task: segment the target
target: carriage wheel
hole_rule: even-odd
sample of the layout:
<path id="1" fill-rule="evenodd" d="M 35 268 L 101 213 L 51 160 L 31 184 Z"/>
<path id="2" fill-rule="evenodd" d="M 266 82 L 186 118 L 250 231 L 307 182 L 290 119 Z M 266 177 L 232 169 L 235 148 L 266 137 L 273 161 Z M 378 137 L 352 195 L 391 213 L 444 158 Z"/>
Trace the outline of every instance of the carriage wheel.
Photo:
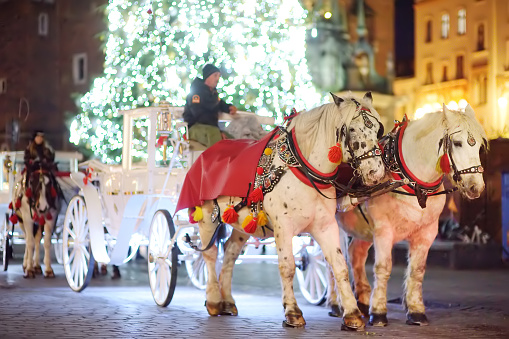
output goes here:
<path id="1" fill-rule="evenodd" d="M 176 284 L 178 259 L 178 251 L 176 246 L 172 247 L 172 239 L 175 233 L 174 225 L 169 212 L 165 210 L 158 210 L 155 214 L 150 226 L 148 252 L 148 265 L 149 281 L 153 297 L 157 305 L 165 307 L 171 302 L 174 292 Z"/>
<path id="2" fill-rule="evenodd" d="M 313 305 L 320 305 L 324 303 L 327 295 L 328 281 L 327 265 L 320 247 L 310 236 L 308 239 L 304 240 L 301 252 L 302 258 L 301 264 L 297 266 L 296 273 L 297 279 L 299 283 L 300 290 L 306 300 Z"/>
<path id="3" fill-rule="evenodd" d="M 79 293 L 86 288 L 93 274 L 94 260 L 91 250 L 90 242 L 88 218 L 88 211 L 84 200 L 82 196 L 74 196 L 69 203 L 65 216 L 62 234 L 62 256 L 65 274 L 68 283 L 71 289 Z"/>
<path id="4" fill-rule="evenodd" d="M 8 229 L 9 227 L 9 215 L 6 213 L 4 222 L 2 227 L 0 230 L 0 237 L 1 243 L 0 243 L 2 250 L 2 255 L 3 271 L 7 271 L 9 260 L 12 256 L 12 246 L 10 243 L 10 237 Z"/>

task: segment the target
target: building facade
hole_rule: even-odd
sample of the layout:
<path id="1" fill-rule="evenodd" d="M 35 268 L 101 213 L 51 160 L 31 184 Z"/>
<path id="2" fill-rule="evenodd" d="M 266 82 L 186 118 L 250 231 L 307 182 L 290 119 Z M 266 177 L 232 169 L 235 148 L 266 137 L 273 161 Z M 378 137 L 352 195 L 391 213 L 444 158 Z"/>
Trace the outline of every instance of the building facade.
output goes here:
<path id="1" fill-rule="evenodd" d="M 60 150 L 70 150 L 68 129 L 66 123 L 68 114 L 76 113 L 77 109 L 73 96 L 87 91 L 94 76 L 102 74 L 104 60 L 99 33 L 105 31 L 104 12 L 101 8 L 108 0 L 82 0 L 78 1 L 56 0 L 0 0 L 0 149 L 23 150 L 35 130 L 44 130 L 47 139 L 54 148 Z"/>
<path id="2" fill-rule="evenodd" d="M 509 136 L 509 117 L 508 112 L 509 90 L 509 0 L 416 0 L 414 5 L 415 21 L 415 73 L 414 77 L 397 78 L 394 83 L 394 93 L 400 98 L 395 117 L 400 118 L 406 113 L 411 119 L 418 118 L 428 112 L 440 110 L 442 103 L 454 108 L 463 108 L 467 103 L 472 106 L 479 120 L 486 130 L 490 138 Z"/>

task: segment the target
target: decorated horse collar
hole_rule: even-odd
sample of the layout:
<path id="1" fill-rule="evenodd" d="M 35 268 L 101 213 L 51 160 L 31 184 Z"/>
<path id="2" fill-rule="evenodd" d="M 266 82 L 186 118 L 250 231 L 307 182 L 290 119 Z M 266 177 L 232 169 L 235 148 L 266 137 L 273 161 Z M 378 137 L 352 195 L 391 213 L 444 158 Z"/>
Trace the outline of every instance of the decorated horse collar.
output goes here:
<path id="1" fill-rule="evenodd" d="M 397 180 L 408 179 L 410 183 L 402 187 L 408 194 L 417 196 L 418 202 L 423 209 L 426 205 L 426 200 L 428 195 L 436 194 L 442 184 L 444 179 L 444 175 L 441 175 L 439 179 L 433 182 L 425 182 L 421 180 L 414 174 L 409 169 L 403 157 L 402 150 L 402 141 L 405 130 L 408 124 L 408 120 L 405 119 L 401 122 L 396 124 L 395 128 L 381 141 L 384 152 L 383 153 L 383 160 L 386 167 L 391 173 L 392 177 Z M 393 191 L 398 193 L 400 191 Z"/>
<path id="2" fill-rule="evenodd" d="M 323 189 L 331 187 L 338 175 L 339 168 L 337 166 L 334 171 L 330 173 L 324 173 L 315 168 L 306 160 L 298 146 L 294 130 L 287 131 L 284 127 L 279 127 L 278 136 L 276 146 L 278 155 L 281 161 L 283 161 L 298 178 L 307 185 L 313 187 L 314 184 L 317 188 Z"/>

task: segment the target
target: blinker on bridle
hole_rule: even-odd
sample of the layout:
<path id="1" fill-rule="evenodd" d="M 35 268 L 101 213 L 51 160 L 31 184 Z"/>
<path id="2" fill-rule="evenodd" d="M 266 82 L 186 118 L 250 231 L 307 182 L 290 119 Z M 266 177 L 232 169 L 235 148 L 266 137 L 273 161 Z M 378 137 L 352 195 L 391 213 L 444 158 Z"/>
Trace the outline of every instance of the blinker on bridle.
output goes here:
<path id="1" fill-rule="evenodd" d="M 443 157 L 448 157 L 451 163 L 449 170 L 452 169 L 454 173 L 453 174 L 453 179 L 456 183 L 460 183 L 462 180 L 461 175 L 468 174 L 484 173 L 483 165 L 476 165 L 462 170 L 458 170 L 453 158 L 452 153 L 452 143 L 451 135 L 461 132 L 459 131 L 450 134 L 446 133 L 443 138 L 439 142 L 439 151 L 443 144 L 444 152 Z M 468 132 L 467 141 L 468 145 L 472 147 L 476 145 L 476 140 L 470 132 Z"/>

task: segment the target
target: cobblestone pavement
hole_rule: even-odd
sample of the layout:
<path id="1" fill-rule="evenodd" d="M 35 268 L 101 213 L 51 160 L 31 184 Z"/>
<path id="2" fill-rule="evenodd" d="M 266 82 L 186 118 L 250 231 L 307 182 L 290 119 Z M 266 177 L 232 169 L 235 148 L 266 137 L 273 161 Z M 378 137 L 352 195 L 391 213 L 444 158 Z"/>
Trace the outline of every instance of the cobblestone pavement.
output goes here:
<path id="1" fill-rule="evenodd" d="M 209 317 L 204 306 L 204 292 L 191 286 L 184 267 L 179 268 L 178 283 L 173 300 L 167 308 L 158 307 L 154 302 L 149 288 L 145 261 L 138 260 L 120 267 L 122 279 L 113 281 L 107 275 L 94 279 L 82 293 L 75 293 L 67 285 L 62 266 L 55 264 L 56 279 L 46 279 L 39 277 L 33 280 L 23 279 L 20 261 L 15 261 L 6 272 L 0 272 L 0 338 L 247 338 L 348 338 L 370 336 L 393 338 L 509 338 L 509 270 L 487 271 L 453 271 L 442 269 L 428 269 L 424 284 L 425 297 L 430 325 L 426 327 L 406 326 L 404 312 L 399 304 L 390 303 L 388 316 L 390 324 L 384 328 L 367 327 L 365 332 L 350 332 L 340 331 L 340 319 L 328 317 L 328 308 L 309 305 L 299 293 L 297 297 L 307 323 L 305 329 L 290 329 L 282 327 L 283 313 L 277 265 L 265 263 L 236 265 L 233 293 L 239 310 L 239 317 Z M 400 297 L 403 269 L 396 266 L 389 284 L 389 299 Z"/>

